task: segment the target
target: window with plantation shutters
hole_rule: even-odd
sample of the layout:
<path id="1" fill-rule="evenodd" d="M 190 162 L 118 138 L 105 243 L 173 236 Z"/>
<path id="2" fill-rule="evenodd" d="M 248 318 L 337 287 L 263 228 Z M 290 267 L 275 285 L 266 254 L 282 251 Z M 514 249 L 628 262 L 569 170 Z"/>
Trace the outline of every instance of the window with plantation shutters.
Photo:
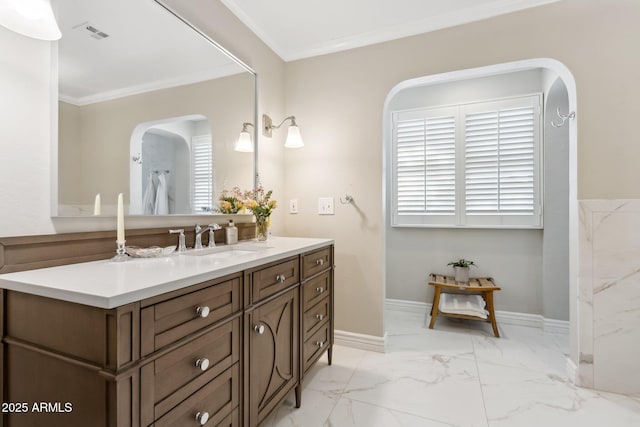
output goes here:
<path id="1" fill-rule="evenodd" d="M 212 211 L 213 178 L 212 143 L 210 135 L 192 137 L 191 151 L 192 149 L 192 206 L 195 213 Z"/>
<path id="2" fill-rule="evenodd" d="M 455 168 L 456 159 L 455 148 L 455 134 L 456 126 L 455 109 L 443 108 L 424 111 L 401 112 L 395 115 L 394 120 L 395 159 L 396 209 L 397 215 L 403 217 L 405 222 L 419 224 L 424 222 L 424 217 L 429 217 L 431 221 L 445 222 L 453 224 L 455 220 L 456 197 Z"/>
<path id="3" fill-rule="evenodd" d="M 392 219 L 393 225 L 420 226 L 523 227 L 541 227 L 541 170 L 540 95 L 430 109 L 393 112 L 393 187 L 394 203 Z"/>

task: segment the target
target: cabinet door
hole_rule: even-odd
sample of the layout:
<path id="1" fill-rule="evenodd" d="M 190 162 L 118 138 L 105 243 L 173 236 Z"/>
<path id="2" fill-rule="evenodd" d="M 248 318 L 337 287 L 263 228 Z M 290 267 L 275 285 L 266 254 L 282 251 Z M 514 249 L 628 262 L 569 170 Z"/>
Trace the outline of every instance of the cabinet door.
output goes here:
<path id="1" fill-rule="evenodd" d="M 298 382 L 299 370 L 299 289 L 296 288 L 276 298 L 257 307 L 247 314 L 245 325 L 247 329 L 249 348 L 248 360 L 249 372 L 249 380 L 244 382 L 248 388 L 249 403 L 249 425 L 255 426 L 273 409 Z"/>

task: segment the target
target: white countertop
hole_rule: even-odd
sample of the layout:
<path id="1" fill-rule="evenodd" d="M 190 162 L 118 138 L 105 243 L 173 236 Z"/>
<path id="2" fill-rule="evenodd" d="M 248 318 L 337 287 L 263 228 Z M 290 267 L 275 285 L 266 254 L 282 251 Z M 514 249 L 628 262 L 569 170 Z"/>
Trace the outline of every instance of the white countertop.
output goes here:
<path id="1" fill-rule="evenodd" d="M 250 250 L 241 252 L 233 256 L 219 256 L 213 255 L 193 256 L 175 253 L 167 257 L 159 258 L 131 258 L 124 262 L 112 262 L 108 260 L 97 261 L 4 274 L 0 274 L 0 287 L 21 292 L 108 309 L 123 305 L 251 268 L 280 259 L 299 254 L 333 244 L 333 240 L 329 239 L 282 237 L 271 237 L 265 242 L 250 241 L 237 243 L 233 248 Z"/>

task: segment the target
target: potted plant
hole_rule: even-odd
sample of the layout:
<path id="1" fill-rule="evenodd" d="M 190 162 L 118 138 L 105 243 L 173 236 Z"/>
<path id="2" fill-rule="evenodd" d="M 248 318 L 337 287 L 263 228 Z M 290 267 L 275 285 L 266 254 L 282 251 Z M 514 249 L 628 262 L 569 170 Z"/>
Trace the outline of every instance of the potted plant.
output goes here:
<path id="1" fill-rule="evenodd" d="M 469 266 L 476 264 L 472 261 L 463 259 L 459 259 L 459 260 L 448 263 L 447 265 L 453 266 L 455 271 L 455 278 L 456 282 L 465 282 L 465 283 L 469 281 Z"/>

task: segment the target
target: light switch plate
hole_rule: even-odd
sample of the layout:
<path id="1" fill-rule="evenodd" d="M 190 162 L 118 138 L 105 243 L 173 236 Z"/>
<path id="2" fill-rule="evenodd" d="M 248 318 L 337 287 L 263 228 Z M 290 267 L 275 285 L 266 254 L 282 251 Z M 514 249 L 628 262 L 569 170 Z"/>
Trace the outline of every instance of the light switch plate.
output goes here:
<path id="1" fill-rule="evenodd" d="M 318 214 L 321 215 L 333 215 L 334 213 L 334 198 L 332 197 L 320 197 L 318 200 Z"/>
<path id="2" fill-rule="evenodd" d="M 298 212 L 298 203 L 297 199 L 290 199 L 290 214 L 297 214 Z"/>

